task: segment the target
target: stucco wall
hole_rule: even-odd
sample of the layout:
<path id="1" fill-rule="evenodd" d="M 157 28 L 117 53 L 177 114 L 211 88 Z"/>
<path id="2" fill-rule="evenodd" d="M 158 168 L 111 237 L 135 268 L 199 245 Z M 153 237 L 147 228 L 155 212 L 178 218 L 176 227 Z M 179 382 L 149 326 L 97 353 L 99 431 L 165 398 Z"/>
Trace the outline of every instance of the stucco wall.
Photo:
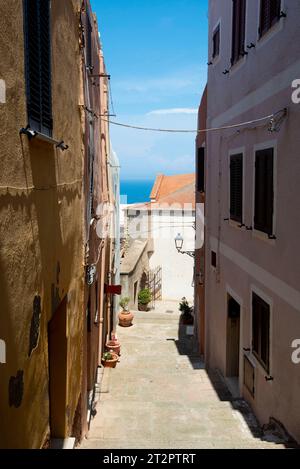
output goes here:
<path id="1" fill-rule="evenodd" d="M 194 287 L 194 299 L 195 321 L 194 325 L 197 337 L 199 350 L 202 356 L 205 354 L 205 261 L 205 248 L 204 244 L 205 240 L 205 228 L 204 224 L 205 214 L 205 192 L 198 192 L 198 186 L 197 182 L 199 173 L 202 169 L 197 165 L 198 153 L 199 148 L 204 147 L 204 170 L 207 163 L 206 144 L 206 134 L 201 132 L 202 133 L 197 134 L 195 145 L 195 153 L 196 191 L 196 235 L 195 258 Z M 201 100 L 198 112 L 198 129 L 202 129 L 206 128 L 207 112 L 207 88 L 205 88 Z"/>
<path id="2" fill-rule="evenodd" d="M 80 391 L 78 382 L 81 378 L 82 357 L 83 257 L 83 223 L 82 174 L 83 151 L 81 117 L 78 106 L 81 98 L 80 83 L 81 69 L 77 10 L 80 6 L 80 1 L 62 2 L 58 0 L 52 0 L 52 65 L 54 136 L 65 141 L 69 146 L 69 150 L 63 153 L 47 143 L 36 141 L 29 142 L 25 136 L 19 137 L 19 130 L 27 124 L 24 72 L 24 46 L 22 1 L 18 0 L 7 2 L 0 0 L 0 56 L 7 59 L 0 62 L 0 77 L 5 80 L 7 87 L 7 103 L 1 104 L 0 213 L 1 221 L 0 232 L 0 323 L 1 337 L 7 344 L 7 363 L 0 366 L 0 414 L 5 426 L 0 438 L 0 447 L 39 448 L 49 431 L 48 358 L 47 325 L 60 302 L 67 294 L 67 333 L 68 343 L 66 433 L 71 431 Z M 29 357 L 29 338 L 33 314 L 33 304 L 35 296 L 41 296 L 40 324 L 38 344 Z M 23 390 L 18 407 L 9 404 L 9 379 L 17 374 L 18 370 L 23 371 Z"/>
<path id="3" fill-rule="evenodd" d="M 249 126 L 241 131 L 230 130 L 208 135 L 207 141 L 206 204 L 207 235 L 206 250 L 206 359 L 209 367 L 218 367 L 225 375 L 226 369 L 226 323 L 227 313 L 226 296 L 229 291 L 241 305 L 240 360 L 240 372 L 239 381 L 240 391 L 250 402 L 262 423 L 267 423 L 271 416 L 281 421 L 295 438 L 300 440 L 299 420 L 296 416 L 300 414 L 299 379 L 299 366 L 292 363 L 291 357 L 293 340 L 300 337 L 300 294 L 299 290 L 300 264 L 297 254 L 300 230 L 299 199 L 298 191 L 300 172 L 299 148 L 300 142 L 299 131 L 300 107 L 291 102 L 291 82 L 299 76 L 300 43 L 298 19 L 300 12 L 298 3 L 292 0 L 284 0 L 282 8 L 288 14 L 260 41 L 257 37 L 259 12 L 259 2 L 247 2 L 246 45 L 253 42 L 257 45 L 225 76 L 222 72 L 229 66 L 231 54 L 231 8 L 222 0 L 210 1 L 209 28 L 210 45 L 213 29 L 221 18 L 221 55 L 214 65 L 209 67 L 208 82 L 208 114 L 207 127 L 213 127 L 255 119 L 288 107 L 288 117 L 284 120 L 278 133 L 269 134 L 267 127 Z M 225 221 L 229 215 L 229 153 L 235 150 L 244 151 L 244 224 L 253 227 L 254 161 L 255 149 L 258 145 L 275 146 L 275 206 L 274 233 L 277 239 L 272 241 L 252 231 L 247 231 Z M 255 399 L 248 394 L 243 385 L 243 349 L 251 347 L 252 330 L 251 317 L 251 292 L 253 288 L 269 299 L 271 306 L 270 355 L 272 381 L 265 381 L 266 372 L 251 353 L 251 358 L 255 365 Z M 218 266 L 216 270 L 211 267 L 211 249 L 217 252 Z"/>
<path id="4" fill-rule="evenodd" d="M 113 219 L 112 228 L 113 230 L 112 235 L 112 239 L 114 250 L 113 279 L 114 284 L 119 285 L 120 283 L 120 250 L 121 246 L 120 231 L 120 163 L 116 153 L 115 153 L 111 147 L 109 163 L 110 170 L 110 174 L 112 185 L 111 192 L 113 201 Z M 117 323 L 117 315 L 119 311 L 119 306 L 120 296 L 116 294 L 113 299 L 114 323 L 114 330 Z"/>
<path id="5" fill-rule="evenodd" d="M 136 310 L 138 309 L 138 294 L 142 288 L 142 277 L 145 273 L 148 277 L 149 267 L 149 258 L 147 241 L 143 240 L 135 240 L 129 249 L 121 265 L 120 275 L 122 288 L 122 297 L 129 297 L 130 299 L 129 307 Z M 135 283 L 137 287 L 135 296 Z"/>
<path id="6" fill-rule="evenodd" d="M 178 253 L 175 246 L 175 238 L 179 232 L 183 236 L 184 240 L 183 250 L 187 250 L 194 251 L 195 245 L 195 231 L 193 227 L 195 220 L 193 209 L 187 206 L 184 214 L 181 209 L 171 206 L 165 210 L 153 211 L 151 215 L 151 234 L 153 242 L 153 253 L 150 258 L 150 268 L 154 269 L 160 266 L 162 267 L 162 298 L 166 300 L 180 300 L 183 296 L 193 302 L 194 291 L 193 285 L 194 261 L 192 257 Z"/>

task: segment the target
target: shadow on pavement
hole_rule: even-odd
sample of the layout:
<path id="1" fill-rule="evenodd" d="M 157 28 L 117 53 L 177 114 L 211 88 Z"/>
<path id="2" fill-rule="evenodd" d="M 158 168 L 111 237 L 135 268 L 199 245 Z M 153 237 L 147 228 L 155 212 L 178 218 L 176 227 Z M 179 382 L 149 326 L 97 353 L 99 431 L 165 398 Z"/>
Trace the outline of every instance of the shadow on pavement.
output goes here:
<path id="1" fill-rule="evenodd" d="M 207 370 L 207 374 L 212 385 L 220 401 L 225 402 L 229 402 L 233 410 L 237 411 L 240 415 L 250 431 L 253 437 L 267 443 L 270 442 L 284 446 L 285 448 L 296 449 L 300 448 L 296 441 L 280 428 L 280 423 L 276 424 L 275 419 L 269 424 L 262 427 L 258 421 L 250 405 L 242 398 L 234 397 L 227 386 L 224 378 L 219 370 Z M 182 324 L 179 319 L 178 334 L 178 340 L 172 339 L 166 339 L 174 341 L 179 354 L 187 356 L 191 364 L 195 370 L 205 369 L 205 365 L 199 354 L 197 345 L 193 335 L 187 335 L 187 326 Z"/>

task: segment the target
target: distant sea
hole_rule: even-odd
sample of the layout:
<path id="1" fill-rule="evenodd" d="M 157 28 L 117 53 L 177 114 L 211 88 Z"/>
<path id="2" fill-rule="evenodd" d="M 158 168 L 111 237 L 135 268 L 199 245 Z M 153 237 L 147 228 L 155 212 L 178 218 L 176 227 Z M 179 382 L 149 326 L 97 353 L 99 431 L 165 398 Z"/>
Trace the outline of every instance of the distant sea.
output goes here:
<path id="1" fill-rule="evenodd" d="M 121 180 L 121 203 L 123 204 L 127 203 L 130 204 L 146 202 L 150 200 L 150 195 L 154 182 L 153 180 L 147 180 L 134 179 L 130 180 Z M 125 196 L 127 196 L 127 200 L 126 202 Z"/>

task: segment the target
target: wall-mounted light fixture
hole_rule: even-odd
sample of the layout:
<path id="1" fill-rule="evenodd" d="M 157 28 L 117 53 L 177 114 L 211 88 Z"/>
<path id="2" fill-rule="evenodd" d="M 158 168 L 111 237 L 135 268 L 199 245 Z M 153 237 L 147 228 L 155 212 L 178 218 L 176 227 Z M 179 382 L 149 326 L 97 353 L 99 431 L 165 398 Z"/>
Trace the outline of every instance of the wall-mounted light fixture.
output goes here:
<path id="1" fill-rule="evenodd" d="M 181 250 L 183 249 L 184 240 L 181 234 L 179 233 L 175 238 L 175 246 L 178 252 L 179 253 L 188 255 L 193 258 L 195 257 L 195 251 L 185 251 Z"/>

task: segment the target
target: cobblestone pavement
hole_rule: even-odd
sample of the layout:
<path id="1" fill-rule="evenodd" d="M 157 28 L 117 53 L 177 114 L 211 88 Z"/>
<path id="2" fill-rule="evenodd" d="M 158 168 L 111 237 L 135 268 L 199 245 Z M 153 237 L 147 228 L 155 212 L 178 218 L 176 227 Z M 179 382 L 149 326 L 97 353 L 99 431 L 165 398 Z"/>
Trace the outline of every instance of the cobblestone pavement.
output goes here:
<path id="1" fill-rule="evenodd" d="M 247 404 L 241 399 L 233 399 L 217 372 L 208 375 L 200 359 L 192 351 L 192 338 L 185 335 L 185 326 L 179 327 L 179 314 L 176 303 L 164 303 L 158 305 L 155 311 L 135 313 L 134 325 L 130 328 L 118 328 L 118 334 L 121 344 L 121 357 L 116 369 L 105 368 L 96 409 L 97 413 L 92 422 L 88 438 L 83 441 L 80 448 L 96 448 L 117 449 L 132 448 L 136 449 L 229 448 L 285 448 L 282 444 L 263 441 L 261 429 Z"/>

